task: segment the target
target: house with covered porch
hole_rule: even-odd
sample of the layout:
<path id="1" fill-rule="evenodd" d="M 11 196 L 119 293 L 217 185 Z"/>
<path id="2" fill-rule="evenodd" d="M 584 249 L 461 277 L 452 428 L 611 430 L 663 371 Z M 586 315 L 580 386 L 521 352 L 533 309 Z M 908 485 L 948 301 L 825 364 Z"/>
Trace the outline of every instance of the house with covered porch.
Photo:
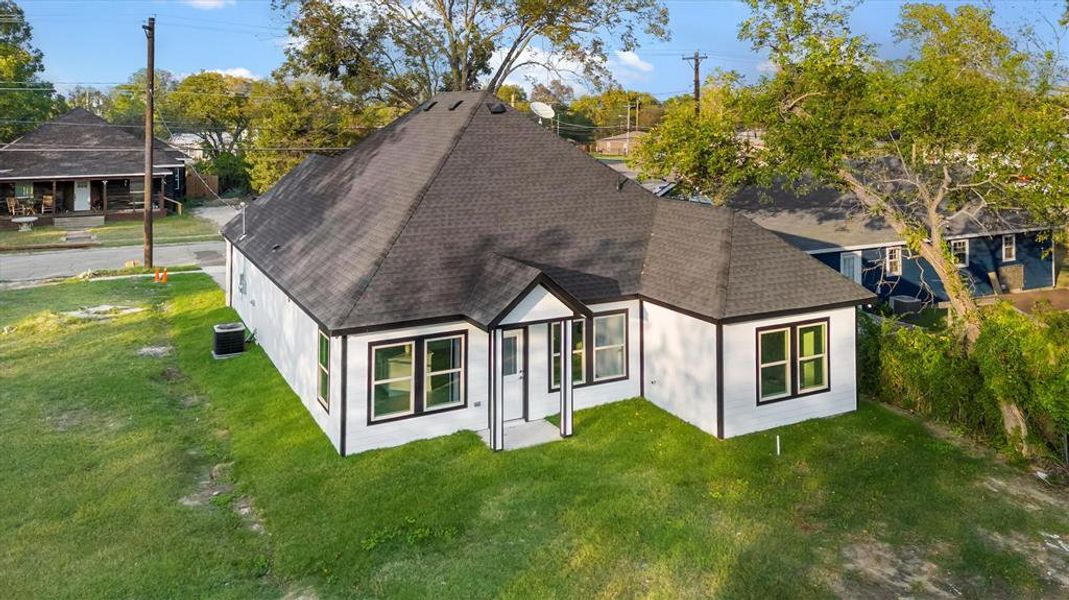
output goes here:
<path id="1" fill-rule="evenodd" d="M 559 414 L 559 436 L 574 435 L 574 410 L 640 396 L 712 435 L 725 438 L 856 409 L 856 313 L 874 295 L 731 209 L 657 197 L 484 92 L 450 92 L 434 97 L 339 156 L 310 156 L 223 228 L 227 248 L 226 297 L 337 451 L 344 455 L 467 430 L 482 432 L 493 450 L 508 448 L 510 431 Z"/>
<path id="2" fill-rule="evenodd" d="M 0 226 L 9 225 L 13 216 L 36 215 L 41 224 L 48 224 L 55 218 L 79 218 L 99 222 L 112 219 L 139 218 L 143 211 L 144 171 L 143 139 L 137 135 L 138 129 L 114 125 L 83 109 L 77 107 L 0 148 Z M 184 196 L 185 154 L 155 139 L 153 169 L 153 208 L 161 213 L 175 208 Z"/>

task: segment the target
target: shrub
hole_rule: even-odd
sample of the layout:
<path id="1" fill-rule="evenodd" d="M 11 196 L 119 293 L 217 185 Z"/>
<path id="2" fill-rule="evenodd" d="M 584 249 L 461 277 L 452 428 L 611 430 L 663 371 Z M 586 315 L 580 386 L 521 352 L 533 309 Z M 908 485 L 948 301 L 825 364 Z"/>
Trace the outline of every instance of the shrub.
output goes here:
<path id="1" fill-rule="evenodd" d="M 882 401 L 962 429 L 976 437 L 1001 445 L 1006 442 L 999 405 L 1002 401 L 1016 403 L 1026 419 L 1030 435 L 1051 450 L 1060 451 L 1064 434 L 1069 428 L 1069 352 L 1062 341 L 1068 322 L 1063 314 L 1051 315 L 1034 320 L 1003 303 L 984 312 L 981 335 L 970 351 L 953 328 L 935 331 L 904 327 L 891 321 L 880 325 L 867 318 L 862 321 L 859 343 L 860 384 L 862 391 Z"/>

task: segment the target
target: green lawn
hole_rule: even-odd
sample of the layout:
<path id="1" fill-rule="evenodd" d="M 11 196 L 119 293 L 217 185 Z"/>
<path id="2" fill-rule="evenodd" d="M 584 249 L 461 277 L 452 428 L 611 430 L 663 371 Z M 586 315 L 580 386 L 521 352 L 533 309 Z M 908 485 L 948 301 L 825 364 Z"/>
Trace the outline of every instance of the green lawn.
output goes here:
<path id="1" fill-rule="evenodd" d="M 220 238 L 217 226 L 210 221 L 186 214 L 187 215 L 172 215 L 154 220 L 154 240 L 158 244 L 212 240 Z M 137 245 L 142 243 L 144 230 L 143 222 L 139 220 L 127 220 L 125 221 L 111 221 L 102 226 L 90 229 L 97 242 L 105 246 Z M 20 232 L 16 230 L 0 230 L 0 247 L 18 248 L 42 244 L 58 244 L 63 242 L 65 232 L 52 226 L 34 227 L 33 232 Z"/>
<path id="2" fill-rule="evenodd" d="M 637 399 L 576 413 L 573 439 L 516 452 L 492 454 L 472 432 L 339 458 L 259 349 L 223 362 L 210 359 L 210 324 L 235 319 L 209 278 L 188 274 L 163 287 L 141 280 L 76 283 L 0 292 L 0 430 L 0 586 L 6 597 L 274 597 L 304 593 L 333 597 L 782 597 L 877 596 L 1064 597 L 1069 585 L 1069 553 L 1047 545 L 1043 533 L 1069 538 L 1065 492 L 1040 488 L 1015 468 L 964 451 L 907 418 L 866 403 L 859 412 L 722 442 Z M 145 306 L 151 309 L 107 322 L 73 322 L 58 312 L 103 303 Z M 137 356 L 139 347 L 173 346 L 163 358 Z M 784 454 L 774 456 L 775 435 L 782 437 Z"/>

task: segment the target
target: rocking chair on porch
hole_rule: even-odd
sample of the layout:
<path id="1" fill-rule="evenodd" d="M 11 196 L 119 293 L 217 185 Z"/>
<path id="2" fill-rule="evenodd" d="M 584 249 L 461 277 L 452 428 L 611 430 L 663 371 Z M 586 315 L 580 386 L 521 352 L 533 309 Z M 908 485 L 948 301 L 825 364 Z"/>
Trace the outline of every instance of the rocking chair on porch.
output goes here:
<path id="1" fill-rule="evenodd" d="M 27 214 L 24 206 L 13 197 L 7 197 L 6 200 L 7 210 L 11 216 L 22 216 Z"/>
<path id="2" fill-rule="evenodd" d="M 42 197 L 41 214 L 55 214 L 55 198 L 50 194 L 46 194 Z"/>

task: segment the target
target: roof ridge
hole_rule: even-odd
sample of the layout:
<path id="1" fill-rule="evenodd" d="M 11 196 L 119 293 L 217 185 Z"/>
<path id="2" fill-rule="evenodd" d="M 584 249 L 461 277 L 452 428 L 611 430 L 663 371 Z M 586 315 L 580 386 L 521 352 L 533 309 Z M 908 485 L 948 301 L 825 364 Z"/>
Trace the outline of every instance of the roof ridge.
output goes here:
<path id="1" fill-rule="evenodd" d="M 385 251 L 381 253 L 376 265 L 362 288 L 356 295 L 350 308 L 338 324 L 345 324 L 380 270 L 414 215 L 422 205 L 428 191 L 438 177 L 472 122 L 488 92 L 483 91 L 469 114 L 452 139 L 449 146 L 420 190 L 416 201 L 409 210 L 402 223 L 394 233 Z M 414 114 L 416 110 L 421 110 L 422 104 L 412 109 L 409 114 Z"/>

